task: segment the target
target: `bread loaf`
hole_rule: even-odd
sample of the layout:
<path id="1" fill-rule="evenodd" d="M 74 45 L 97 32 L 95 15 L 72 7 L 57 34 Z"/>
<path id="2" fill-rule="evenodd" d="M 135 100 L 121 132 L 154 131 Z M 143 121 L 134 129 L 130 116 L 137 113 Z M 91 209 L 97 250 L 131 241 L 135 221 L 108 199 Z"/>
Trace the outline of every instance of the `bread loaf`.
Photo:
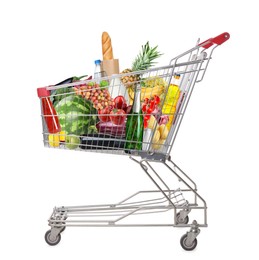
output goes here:
<path id="1" fill-rule="evenodd" d="M 113 58 L 113 52 L 112 48 L 111 39 L 108 33 L 107 32 L 103 32 L 102 37 L 102 46 L 103 60 L 112 60 Z"/>

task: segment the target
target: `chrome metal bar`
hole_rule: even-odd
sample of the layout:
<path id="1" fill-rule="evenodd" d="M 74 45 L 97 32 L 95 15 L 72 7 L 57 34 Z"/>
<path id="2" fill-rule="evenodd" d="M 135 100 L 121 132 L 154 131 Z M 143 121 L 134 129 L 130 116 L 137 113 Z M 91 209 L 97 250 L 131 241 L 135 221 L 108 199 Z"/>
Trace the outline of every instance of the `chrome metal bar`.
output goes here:
<path id="1" fill-rule="evenodd" d="M 127 214 L 116 219 L 114 222 L 115 223 L 129 216 L 142 209 L 143 208 L 138 208 L 134 210 L 133 210 Z"/>
<path id="2" fill-rule="evenodd" d="M 216 48 L 220 45 L 215 45 L 210 52 L 210 54 L 206 63 L 206 65 L 203 71 L 202 75 L 200 79 L 196 81 L 198 83 L 202 81 L 207 70 L 207 68 L 211 59 L 211 57 L 215 49 Z M 205 49 L 201 52 L 203 52 L 207 49 Z"/>
<path id="3" fill-rule="evenodd" d="M 128 200 L 134 197 L 140 193 L 141 192 L 137 192 L 127 198 L 123 200 L 116 204 L 118 205 L 122 204 Z"/>
<path id="4" fill-rule="evenodd" d="M 148 190 L 146 191 L 140 191 L 140 193 L 149 193 L 152 192 L 150 193 L 155 192 L 159 192 L 160 194 L 160 191 L 158 190 Z M 171 189 L 169 190 L 164 190 L 164 192 L 175 192 L 176 190 Z M 192 191 L 189 189 L 181 189 L 181 191 Z"/>
<path id="5" fill-rule="evenodd" d="M 105 211 L 113 210 L 120 211 L 118 210 L 124 209 L 128 209 L 134 207 L 146 206 L 151 205 L 155 205 L 162 204 L 168 201 L 164 198 L 158 198 L 160 199 L 156 199 L 143 201 L 134 202 L 125 204 L 120 204 L 124 206 L 122 207 L 117 204 L 114 204 L 114 206 L 109 208 L 104 208 L 107 210 Z M 96 211 L 100 212 L 100 211 L 104 209 L 98 209 L 90 208 L 91 212 Z M 173 198 L 175 196 L 173 196 L 169 198 Z M 81 209 L 82 211 L 85 209 Z M 76 211 L 75 209 L 74 211 Z M 69 212 L 71 212 L 70 210 Z M 145 203 L 146 202 L 148 203 Z"/>
<path id="6" fill-rule="evenodd" d="M 194 186 L 194 190 L 197 191 L 197 186 L 196 184 L 184 171 L 172 161 L 170 157 L 169 157 L 168 161 L 172 163 L 174 167 L 178 169 L 182 175 L 184 175 Z M 196 194 L 194 194 L 194 199 L 196 205 L 197 203 L 197 198 Z M 184 191 L 183 189 L 182 191 Z"/>
<path id="7" fill-rule="evenodd" d="M 194 88 L 194 86 L 198 76 L 198 72 L 194 74 L 190 75 L 190 86 L 189 86 L 185 95 L 183 98 L 182 105 L 180 102 L 180 109 L 179 113 L 180 113 L 183 115 L 181 116 L 176 115 L 176 119 L 170 131 L 172 134 L 172 136 L 169 148 L 168 149 L 167 153 L 170 154 L 171 151 L 175 140 L 181 124 L 184 115 L 190 99 L 192 93 Z M 198 57 L 198 58 L 200 61 L 199 67 L 198 71 L 199 70 L 202 64 L 203 59 L 202 56 Z"/>
<path id="8" fill-rule="evenodd" d="M 147 70 L 137 71 L 132 72 L 123 74 L 123 76 L 128 76 L 138 74 L 142 74 L 149 73 L 160 70 L 173 69 L 178 67 L 185 66 L 197 63 L 197 61 L 191 61 L 175 63 L 173 66 L 171 63 L 171 61 L 174 61 L 179 59 L 183 57 L 187 54 L 189 53 L 189 50 L 181 55 L 178 56 L 171 60 L 169 65 L 159 67 L 151 68 Z M 80 86 L 80 85 L 89 83 L 96 80 L 90 79 L 92 80 L 83 80 L 76 82 L 70 83 L 54 86 L 55 85 L 47 86 L 46 89 L 49 90 L 53 90 L 65 88 L 75 86 Z M 120 75 L 114 75 L 112 76 L 107 77 L 103 77 L 99 80 L 104 80 L 111 81 L 114 79 L 123 77 Z M 194 50 L 197 49 L 198 51 L 199 47 L 196 47 L 192 49 L 191 48 L 190 52 Z M 57 96 L 59 95 L 61 94 L 57 94 Z M 170 75 L 171 74 L 167 75 L 170 76 Z"/>
<path id="9" fill-rule="evenodd" d="M 162 197 L 161 198 L 146 200 L 139 201 L 130 203 L 127 203 L 121 204 L 125 206 L 134 205 L 139 206 L 148 205 L 161 204 L 167 201 L 166 200 L 166 199 Z"/>
<path id="10" fill-rule="evenodd" d="M 110 214 L 100 213 L 97 214 L 97 212 L 94 214 L 86 213 L 88 214 L 68 214 L 67 213 L 66 218 L 62 219 L 49 219 L 49 222 L 57 223 L 70 222 L 74 222 L 73 218 L 83 218 L 88 217 L 86 218 L 96 217 L 100 218 L 104 217 L 127 216 L 131 215 L 150 214 L 165 212 L 173 209 L 173 207 L 171 206 L 166 206 L 162 207 L 154 207 L 151 209 L 150 207 L 148 208 L 145 207 L 141 208 L 130 209 L 130 211 L 125 211 L 125 214 L 117 214 L 117 210 L 114 214 L 111 210 Z M 194 210 L 205 209 L 203 206 L 190 206 L 189 208 Z M 75 221 L 77 222 L 89 222 L 89 220 L 81 219 L 77 220 Z M 103 222 L 107 222 L 108 220 L 105 219 L 103 220 L 97 220 Z M 178 209 L 182 209 L 184 207 L 177 207 Z M 91 220 L 92 223 L 96 220 Z M 142 212 L 137 212 L 137 211 L 141 211 Z M 71 218 L 73 219 L 71 221 L 70 217 Z M 109 220 L 110 221 L 112 221 L 113 220 Z"/>
<path id="11" fill-rule="evenodd" d="M 172 163 L 174 166 L 175 167 L 190 181 L 194 186 L 194 189 L 197 190 L 197 186 L 195 182 L 180 168 L 177 164 L 172 161 L 170 157 L 169 157 L 168 161 Z M 185 191 L 183 189 L 180 190 Z"/>
<path id="12" fill-rule="evenodd" d="M 104 207 L 111 208 L 111 206 L 115 205 L 113 204 L 102 204 L 98 205 L 87 205 L 73 206 L 69 206 L 57 208 L 58 211 L 59 209 L 61 213 L 64 207 L 64 210 L 70 209 L 71 210 L 75 210 L 87 208 L 91 209 L 94 208 L 102 208 Z"/>
<path id="13" fill-rule="evenodd" d="M 175 210 L 175 214 L 176 212 L 176 207 L 171 200 L 163 190 L 158 184 L 152 177 L 148 172 L 148 169 L 147 171 L 146 167 L 143 166 L 143 162 L 146 160 L 142 160 L 140 164 L 142 168 L 146 173 L 148 176 L 157 187 L 165 197 L 168 200 L 169 204 L 173 206 Z"/>
<path id="14" fill-rule="evenodd" d="M 124 212 L 118 210 L 123 210 L 125 211 L 135 209 L 140 207 L 138 206 L 130 206 L 128 207 L 124 207 L 106 208 L 93 209 L 85 208 L 86 209 L 81 208 L 77 209 L 78 210 L 72 209 L 67 208 L 67 214 L 72 214 L 74 212 L 100 212 L 115 211 Z M 179 206 L 173 204 L 169 205 L 166 204 L 162 206 L 157 206 L 159 205 L 154 206 L 150 206 L 142 207 L 142 209 L 159 209 L 172 206 L 174 208 L 182 209 L 181 208 L 183 207 L 179 205 Z"/>
<path id="15" fill-rule="evenodd" d="M 177 172 L 173 170 L 175 169 L 173 169 L 166 163 L 164 163 L 171 172 L 175 174 L 177 178 L 181 179 L 181 181 L 190 189 L 196 194 L 199 199 L 203 202 L 205 210 L 207 208 L 206 201 L 198 194 L 196 190 L 191 187 L 183 178 L 181 178 L 181 176 L 176 173 Z"/>
<path id="16" fill-rule="evenodd" d="M 183 57 L 188 54 L 192 54 L 192 52 L 196 50 L 198 53 L 198 51 L 200 47 L 201 46 L 194 46 L 196 47 L 192 48 L 189 50 L 177 56 L 171 60 L 169 64 L 171 65 L 174 60 L 178 60 L 178 59 Z"/>
<path id="17" fill-rule="evenodd" d="M 189 227 L 193 226 L 190 224 L 176 224 L 178 225 L 173 224 L 169 223 L 171 224 L 116 224 L 110 225 L 112 224 L 107 225 L 101 224 L 97 225 L 92 224 L 90 225 L 76 224 L 74 225 L 70 224 L 64 226 L 71 227 L 179 227 L 177 228 L 185 227 Z M 206 227 L 208 226 L 204 224 L 200 224 L 197 226 L 202 227 Z M 53 225 L 49 225 L 51 226 L 55 226 L 54 223 Z"/>
<path id="18" fill-rule="evenodd" d="M 110 212 L 111 214 L 100 213 L 98 214 L 95 213 L 95 216 L 94 214 L 90 214 L 90 211 L 87 216 L 87 214 L 78 214 L 80 215 L 73 214 L 69 214 L 68 213 L 67 218 L 88 217 L 111 217 L 118 216 L 122 216 L 125 215 L 121 213 L 115 214 L 117 213 Z M 154 214 L 157 213 L 164 212 L 168 211 L 172 209 L 172 207 L 163 209 L 159 209 L 155 208 L 154 209 L 153 211 L 146 209 L 145 212 L 137 212 L 133 214 L 135 215 Z M 142 211 L 144 211 L 143 209 Z"/>
<path id="19" fill-rule="evenodd" d="M 103 210 L 107 211 L 115 208 L 115 210 L 126 209 L 130 208 L 131 206 L 148 205 L 159 204 L 163 203 L 167 201 L 164 197 L 161 197 L 152 199 L 144 200 L 140 200 L 133 202 L 126 203 L 112 204 L 89 205 L 81 206 L 69 206 L 57 208 L 55 208 L 55 212 L 61 213 L 65 211 L 68 212 L 89 210 L 87 211 L 99 211 Z M 146 191 L 140 191 L 135 194 L 148 193 L 154 193 L 161 192 L 158 190 L 150 190 Z M 177 190 L 164 190 L 164 192 L 169 192 L 173 193 Z M 188 189 L 182 189 L 181 191 L 187 192 L 192 190 Z M 174 195 L 172 193 L 172 197 L 170 197 L 171 199 Z"/>
<path id="20" fill-rule="evenodd" d="M 164 181 L 160 176 L 154 169 L 147 160 L 146 163 L 149 167 L 154 173 L 158 178 L 164 185 L 169 191 L 169 192 L 168 196 L 171 197 L 171 194 L 170 189 Z"/>

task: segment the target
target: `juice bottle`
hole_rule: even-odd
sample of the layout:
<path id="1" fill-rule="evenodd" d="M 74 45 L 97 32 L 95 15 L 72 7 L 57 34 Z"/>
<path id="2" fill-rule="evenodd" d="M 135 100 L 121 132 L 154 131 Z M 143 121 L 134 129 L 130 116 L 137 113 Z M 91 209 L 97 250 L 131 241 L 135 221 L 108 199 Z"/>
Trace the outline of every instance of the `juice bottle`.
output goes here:
<path id="1" fill-rule="evenodd" d="M 166 126 L 167 126 L 168 130 L 169 130 L 171 126 L 175 115 L 177 103 L 179 99 L 180 95 L 180 87 L 179 89 L 180 81 L 180 76 L 179 74 L 175 74 L 174 77 L 173 84 L 170 84 L 168 88 L 167 95 L 166 95 L 164 104 L 162 108 L 162 112 L 163 114 L 167 114 L 169 116 L 169 120 Z"/>
<path id="2" fill-rule="evenodd" d="M 61 130 L 61 125 L 60 127 L 58 116 L 54 107 L 50 99 L 50 91 L 45 88 L 39 88 L 37 89 L 38 95 L 41 99 L 42 112 L 42 116 L 43 116 L 46 123 L 46 125 L 50 134 L 54 134 L 60 132 Z"/>

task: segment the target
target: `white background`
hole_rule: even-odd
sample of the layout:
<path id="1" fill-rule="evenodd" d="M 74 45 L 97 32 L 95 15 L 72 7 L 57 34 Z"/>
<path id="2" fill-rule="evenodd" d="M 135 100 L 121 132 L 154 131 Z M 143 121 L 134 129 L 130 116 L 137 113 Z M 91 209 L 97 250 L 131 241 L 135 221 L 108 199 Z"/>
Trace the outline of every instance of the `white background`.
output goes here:
<path id="1" fill-rule="evenodd" d="M 1 128 L 0 218 L 1 222 L 0 237 L 0 259 L 7 259 L 182 259 L 228 259 L 245 258 L 250 255 L 254 259 L 258 258 L 258 162 L 258 69 L 258 12 L 255 1 L 142 1 L 42 1 L 0 1 L 0 53 L 1 97 L 0 102 Z M 166 65 L 171 58 L 194 46 L 198 37 L 205 40 L 226 31 L 231 34 L 230 40 L 216 50 L 203 82 L 197 85 L 195 90 L 172 153 L 173 159 L 197 182 L 200 193 L 207 201 L 209 207 L 208 216 L 209 228 L 203 229 L 198 239 L 198 248 L 192 252 L 186 252 L 179 246 L 179 240 L 186 229 L 160 228 L 68 228 L 62 236 L 61 243 L 55 247 L 48 246 L 44 240 L 44 234 L 48 229 L 47 220 L 54 206 L 116 202 L 138 190 L 153 186 L 141 170 L 126 157 L 45 149 L 42 144 L 40 108 L 36 92 L 37 87 L 53 84 L 71 76 L 93 73 L 93 61 L 101 57 L 101 33 L 107 31 L 112 39 L 115 58 L 119 58 L 121 70 L 129 66 L 143 44 L 149 39 L 151 45 L 157 45 L 164 54 L 158 65 Z"/>

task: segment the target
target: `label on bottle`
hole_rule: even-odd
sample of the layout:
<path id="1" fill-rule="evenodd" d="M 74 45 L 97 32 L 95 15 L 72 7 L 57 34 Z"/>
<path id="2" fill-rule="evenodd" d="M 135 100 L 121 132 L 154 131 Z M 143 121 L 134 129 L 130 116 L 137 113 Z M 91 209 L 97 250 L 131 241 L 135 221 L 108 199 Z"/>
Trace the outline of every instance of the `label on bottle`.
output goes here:
<path id="1" fill-rule="evenodd" d="M 133 109 L 132 107 L 134 113 L 139 113 L 141 109 L 141 86 L 139 85 L 138 84 L 135 88 L 134 100 L 133 107 Z"/>

